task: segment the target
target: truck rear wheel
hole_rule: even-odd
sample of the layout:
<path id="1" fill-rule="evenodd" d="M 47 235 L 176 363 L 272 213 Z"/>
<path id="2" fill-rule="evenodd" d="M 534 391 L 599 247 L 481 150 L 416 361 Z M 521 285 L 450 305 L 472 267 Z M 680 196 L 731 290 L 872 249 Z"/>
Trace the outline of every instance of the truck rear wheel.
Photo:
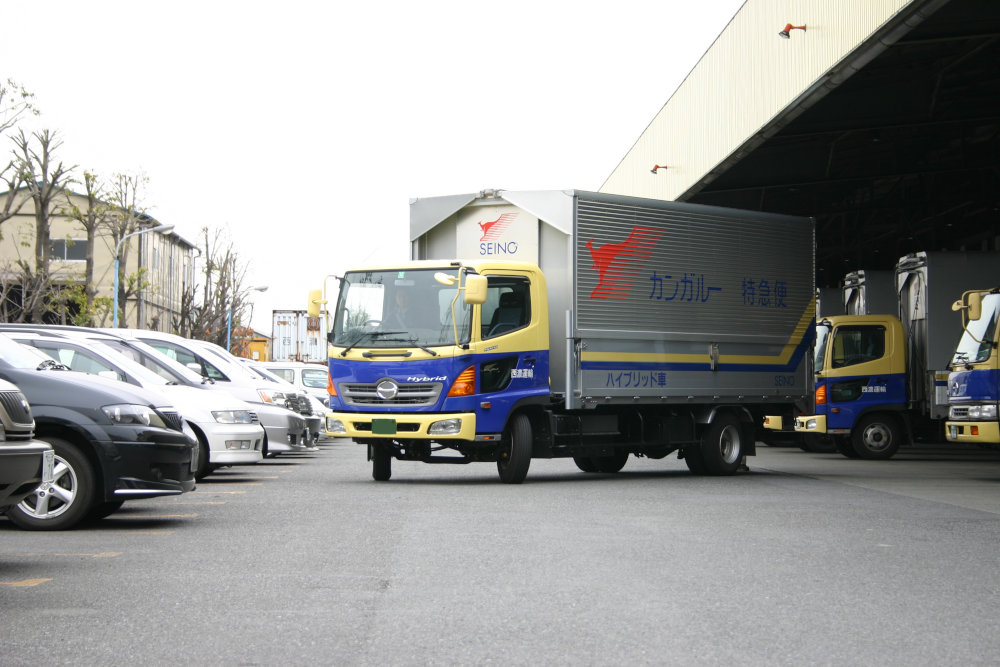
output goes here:
<path id="1" fill-rule="evenodd" d="M 501 455 L 497 463 L 498 472 L 501 481 L 510 484 L 521 484 L 526 477 L 530 464 L 533 445 L 533 437 L 530 419 L 524 413 L 515 415 L 511 422 L 507 435 L 509 446 Z"/>
<path id="2" fill-rule="evenodd" d="M 705 474 L 718 476 L 735 474 L 738 470 L 743 459 L 746 446 L 745 440 L 738 417 L 728 414 L 720 414 L 704 432 L 699 452 L 701 461 L 704 466 Z"/>
<path id="3" fill-rule="evenodd" d="M 391 477 L 391 473 L 392 457 L 387 449 L 379 445 L 371 445 L 372 473 L 374 481 L 388 481 Z"/>
<path id="4" fill-rule="evenodd" d="M 883 460 L 891 458 L 899 449 L 902 437 L 902 430 L 897 419 L 889 414 L 875 414 L 862 418 L 852 433 L 853 447 L 860 458 L 875 460 Z"/>

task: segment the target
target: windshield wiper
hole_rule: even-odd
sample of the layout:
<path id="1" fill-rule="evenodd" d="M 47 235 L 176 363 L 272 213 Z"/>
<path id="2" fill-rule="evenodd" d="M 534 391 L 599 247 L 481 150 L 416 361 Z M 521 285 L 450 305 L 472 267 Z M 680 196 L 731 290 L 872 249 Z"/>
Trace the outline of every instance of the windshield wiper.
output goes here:
<path id="1" fill-rule="evenodd" d="M 389 335 L 398 335 L 408 333 L 405 331 L 370 331 L 366 332 L 362 332 L 354 342 L 353 342 L 341 352 L 340 356 L 343 357 L 363 340 L 367 337 L 378 338 Z"/>

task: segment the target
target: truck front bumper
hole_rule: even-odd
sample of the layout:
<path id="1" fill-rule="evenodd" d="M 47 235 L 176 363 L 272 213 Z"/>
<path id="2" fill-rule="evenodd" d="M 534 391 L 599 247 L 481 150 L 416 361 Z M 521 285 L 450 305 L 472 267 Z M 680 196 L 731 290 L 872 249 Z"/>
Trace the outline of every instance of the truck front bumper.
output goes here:
<path id="1" fill-rule="evenodd" d="M 425 413 L 406 414 L 350 413 L 334 412 L 326 414 L 326 434 L 330 437 L 346 437 L 363 439 L 380 438 L 390 439 L 467 440 L 471 441 L 476 439 L 476 415 L 472 413 Z"/>
<path id="2" fill-rule="evenodd" d="M 826 415 L 804 415 L 806 416 L 796 417 L 794 429 L 797 432 L 818 434 L 827 432 Z"/>
<path id="3" fill-rule="evenodd" d="M 993 421 L 989 422 L 946 421 L 946 437 L 948 441 L 953 442 L 984 444 L 1000 444 L 1000 422 Z"/>

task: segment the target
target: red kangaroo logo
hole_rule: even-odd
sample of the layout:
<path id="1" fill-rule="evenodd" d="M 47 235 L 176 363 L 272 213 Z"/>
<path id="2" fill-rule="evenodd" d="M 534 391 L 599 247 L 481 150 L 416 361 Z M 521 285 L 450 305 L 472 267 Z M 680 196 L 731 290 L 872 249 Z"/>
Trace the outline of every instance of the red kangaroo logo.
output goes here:
<path id="1" fill-rule="evenodd" d="M 586 248 L 590 251 L 593 261 L 593 268 L 598 272 L 599 282 L 591 293 L 590 298 L 624 299 L 639 274 L 641 267 L 649 257 L 664 230 L 654 228 L 635 226 L 626 241 L 619 243 L 607 243 L 598 248 L 593 247 L 593 238 L 586 243 Z"/>
<path id="2" fill-rule="evenodd" d="M 500 236 L 517 216 L 517 213 L 503 213 L 496 220 L 478 223 L 483 233 L 480 240 L 481 242 L 494 240 Z"/>

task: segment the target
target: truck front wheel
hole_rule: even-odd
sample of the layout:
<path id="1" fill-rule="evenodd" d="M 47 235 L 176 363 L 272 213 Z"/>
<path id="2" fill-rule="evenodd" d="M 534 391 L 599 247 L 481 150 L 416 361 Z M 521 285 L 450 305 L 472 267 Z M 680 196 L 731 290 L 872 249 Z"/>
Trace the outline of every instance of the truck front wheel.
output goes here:
<path id="1" fill-rule="evenodd" d="M 728 414 L 720 414 L 706 430 L 702 438 L 699 454 L 700 462 L 704 467 L 704 474 L 720 476 L 725 475 L 732 475 L 738 471 L 742 461 L 746 447 L 744 435 L 739 421 L 735 416 Z"/>
<path id="2" fill-rule="evenodd" d="M 852 435 L 854 448 L 860 457 L 866 459 L 884 460 L 892 457 L 899 449 L 902 437 L 902 430 L 897 419 L 893 416 L 888 414 L 866 416 L 857 425 Z"/>
<path id="3" fill-rule="evenodd" d="M 516 414 L 512 420 L 507 435 L 508 447 L 503 450 L 497 462 L 498 473 L 501 481 L 510 484 L 521 484 L 526 477 L 530 464 L 533 446 L 533 435 L 530 420 L 525 414 Z"/>

